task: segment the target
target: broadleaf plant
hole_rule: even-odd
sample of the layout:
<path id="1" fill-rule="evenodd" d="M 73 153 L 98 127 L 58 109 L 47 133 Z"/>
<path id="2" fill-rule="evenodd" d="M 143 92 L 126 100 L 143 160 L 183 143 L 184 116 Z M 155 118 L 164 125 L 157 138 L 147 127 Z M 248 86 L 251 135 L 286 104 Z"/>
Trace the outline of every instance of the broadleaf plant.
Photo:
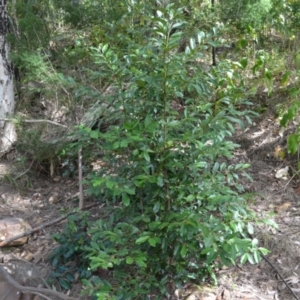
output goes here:
<path id="1" fill-rule="evenodd" d="M 118 119 L 103 131 L 82 126 L 78 129 L 79 144 L 88 152 L 87 144 L 101 150 L 102 167 L 89 175 L 86 182 L 89 186 L 89 193 L 106 203 L 104 214 L 99 220 L 90 223 L 87 232 L 89 238 L 81 250 L 90 262 L 89 268 L 95 275 L 85 281 L 86 293 L 94 296 L 98 299 L 146 299 L 150 293 L 159 299 L 173 292 L 171 286 L 180 286 L 193 280 L 202 281 L 209 277 L 215 279 L 214 269 L 220 265 L 234 264 L 236 260 L 256 262 L 260 259 L 260 249 L 246 234 L 248 228 L 247 221 L 252 218 L 248 213 L 245 200 L 242 195 L 243 187 L 238 180 L 248 165 L 240 164 L 236 166 L 227 163 L 238 146 L 229 140 L 236 126 L 243 126 L 242 117 L 250 118 L 251 112 L 235 108 L 247 103 L 242 77 L 243 65 L 226 60 L 214 67 L 209 67 L 205 56 L 207 45 L 216 42 L 213 35 L 204 32 L 196 33 L 186 51 L 178 51 L 185 21 L 183 11 L 172 5 L 159 8 L 153 16 L 150 12 L 144 17 L 151 26 L 144 41 L 134 37 L 139 36 L 130 25 L 127 33 L 123 32 L 122 40 L 127 47 L 119 47 L 118 43 L 104 43 L 90 48 L 90 58 L 99 69 L 99 73 L 93 72 L 93 80 L 99 80 L 113 86 L 115 92 L 113 96 L 102 95 L 101 101 L 112 108 L 112 112 Z M 111 277 L 105 278 L 96 275 L 100 270 L 110 270 Z M 122 21 L 126 21 L 128 16 L 124 15 Z"/>

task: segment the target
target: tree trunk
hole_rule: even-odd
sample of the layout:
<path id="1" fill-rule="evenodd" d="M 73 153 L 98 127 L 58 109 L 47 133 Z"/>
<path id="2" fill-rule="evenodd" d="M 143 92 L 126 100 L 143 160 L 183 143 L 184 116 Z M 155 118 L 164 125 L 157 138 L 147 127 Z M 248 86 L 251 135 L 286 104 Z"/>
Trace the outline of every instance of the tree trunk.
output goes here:
<path id="1" fill-rule="evenodd" d="M 13 81 L 13 70 L 12 65 L 9 59 L 9 52 L 10 48 L 6 40 L 6 36 L 8 32 L 9 21 L 7 11 L 7 0 L 0 0 L 0 156 L 7 152 L 16 141 L 17 138 L 14 124 L 12 122 L 3 120 L 12 116 L 14 112 L 15 106 L 14 92 Z"/>

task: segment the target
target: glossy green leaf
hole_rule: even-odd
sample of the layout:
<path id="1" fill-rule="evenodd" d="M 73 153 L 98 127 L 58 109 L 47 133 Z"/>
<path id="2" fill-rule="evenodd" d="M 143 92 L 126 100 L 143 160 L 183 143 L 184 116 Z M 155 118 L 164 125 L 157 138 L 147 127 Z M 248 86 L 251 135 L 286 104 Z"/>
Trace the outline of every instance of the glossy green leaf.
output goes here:
<path id="1" fill-rule="evenodd" d="M 158 213 L 160 209 L 160 202 L 156 202 L 153 207 L 153 211 L 154 213 Z"/>
<path id="2" fill-rule="evenodd" d="M 98 139 L 99 137 L 99 133 L 100 135 L 99 131 L 93 130 L 90 132 L 90 137 L 93 139 Z"/>
<path id="3" fill-rule="evenodd" d="M 160 176 L 158 176 L 157 179 L 157 185 L 161 187 L 163 187 L 164 183 L 164 181 L 162 177 Z"/>
<path id="4" fill-rule="evenodd" d="M 296 111 L 294 109 L 290 108 L 289 108 L 287 112 L 285 113 L 280 121 L 280 125 L 284 127 L 286 127 L 286 126 L 290 120 L 291 122 L 295 116 Z"/>
<path id="5" fill-rule="evenodd" d="M 255 263 L 259 263 L 261 260 L 261 256 L 259 251 L 258 250 L 254 250 L 253 252 L 254 258 Z"/>
<path id="6" fill-rule="evenodd" d="M 245 264 L 248 260 L 248 255 L 249 257 L 248 253 L 246 253 L 242 255 L 241 260 L 241 264 Z"/>
<path id="7" fill-rule="evenodd" d="M 63 278 L 59 278 L 59 280 L 58 280 L 60 285 L 62 288 L 67 290 L 71 288 L 71 285 L 69 281 Z"/>
<path id="8" fill-rule="evenodd" d="M 125 206 L 129 206 L 130 202 L 130 199 L 127 193 L 122 193 L 122 202 Z"/>
<path id="9" fill-rule="evenodd" d="M 75 280 L 75 278 L 73 274 L 69 273 L 68 273 L 64 276 L 66 276 L 66 279 L 70 282 L 74 282 Z"/>
<path id="10" fill-rule="evenodd" d="M 138 238 L 135 242 L 137 244 L 141 244 L 148 240 L 150 237 L 151 236 L 142 236 Z"/>
<path id="11" fill-rule="evenodd" d="M 282 87 L 287 85 L 289 82 L 290 77 L 291 73 L 292 72 L 288 71 L 284 73 L 281 80 L 280 85 L 281 87 L 282 85 Z"/>
<path id="12" fill-rule="evenodd" d="M 254 235 L 254 228 L 252 224 L 252 223 L 249 222 L 247 225 L 247 227 L 248 233 L 252 235 L 253 233 Z"/>
<path id="13" fill-rule="evenodd" d="M 279 228 L 278 225 L 274 220 L 270 219 L 263 219 L 263 221 L 264 223 L 273 227 L 277 229 Z"/>
<path id="14" fill-rule="evenodd" d="M 110 189 L 112 189 L 115 185 L 116 184 L 112 181 L 108 180 L 106 182 L 106 187 Z"/>
<path id="15" fill-rule="evenodd" d="M 259 252 L 260 250 L 262 254 L 265 255 L 269 254 L 270 252 L 271 251 L 265 248 L 260 247 L 259 250 Z"/>
<path id="16" fill-rule="evenodd" d="M 133 264 L 134 261 L 132 257 L 131 256 L 127 256 L 126 259 L 126 264 L 130 264 L 129 265 Z"/>
<path id="17" fill-rule="evenodd" d="M 135 257 L 135 262 L 136 262 L 138 266 L 143 267 L 147 267 L 146 260 L 147 259 L 143 256 L 139 256 Z"/>
<path id="18" fill-rule="evenodd" d="M 266 69 L 265 72 L 265 77 L 271 82 L 272 82 L 272 78 L 273 80 L 272 75 L 270 71 Z"/>
<path id="19" fill-rule="evenodd" d="M 150 162 L 150 158 L 149 153 L 144 151 L 143 154 L 144 159 L 148 162 Z"/>
<path id="20" fill-rule="evenodd" d="M 149 237 L 148 242 L 152 247 L 155 247 L 156 245 L 156 239 L 154 238 L 150 238 Z"/>
<path id="21" fill-rule="evenodd" d="M 287 143 L 288 145 L 288 151 L 292 154 L 298 153 L 297 152 L 299 148 L 299 141 L 300 139 L 298 134 L 290 134 L 288 137 Z"/>
<path id="22" fill-rule="evenodd" d="M 187 248 L 185 244 L 183 245 L 182 246 L 180 252 L 181 257 L 184 257 L 182 258 L 186 257 L 187 252 Z"/>
<path id="23" fill-rule="evenodd" d="M 240 62 L 240 63 L 244 70 L 245 68 L 246 70 L 246 68 L 248 64 L 248 59 L 247 58 L 243 58 Z"/>

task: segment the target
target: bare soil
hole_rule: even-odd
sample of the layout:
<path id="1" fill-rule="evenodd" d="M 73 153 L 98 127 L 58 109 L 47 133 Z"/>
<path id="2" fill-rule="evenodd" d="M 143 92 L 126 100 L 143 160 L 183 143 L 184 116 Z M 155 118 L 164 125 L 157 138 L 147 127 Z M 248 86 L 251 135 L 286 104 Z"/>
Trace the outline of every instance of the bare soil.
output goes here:
<path id="1" fill-rule="evenodd" d="M 2 160 L 0 164 L 1 183 L 0 188 L 0 204 L 1 218 L 12 217 L 22 218 L 30 224 L 33 229 L 42 224 L 44 224 L 56 219 L 78 207 L 78 180 L 64 179 L 60 176 L 52 178 L 50 176 L 38 174 L 34 175 L 30 170 L 30 174 L 26 179 L 26 184 L 30 186 L 24 187 L 25 183 L 20 182 L 18 171 L 12 161 Z M 28 243 L 22 246 L 14 247 L 4 247 L 0 249 L 0 260 L 5 265 L 13 263 L 18 269 L 18 274 L 14 274 L 15 279 L 25 285 L 32 286 L 44 285 L 44 281 L 52 270 L 51 264 L 48 259 L 50 254 L 57 246 L 52 237 L 54 233 L 62 232 L 65 226 L 66 220 L 63 221 L 38 231 L 30 236 Z M 77 281 L 69 295 L 74 297 L 79 295 L 81 288 L 81 284 Z M 58 282 L 55 286 L 57 290 L 61 290 Z M 92 202 L 86 200 L 87 205 Z M 27 182 L 29 177 L 30 183 Z"/>
<path id="2" fill-rule="evenodd" d="M 253 181 L 243 179 L 245 188 L 249 195 L 249 206 L 260 217 L 273 218 L 279 226 L 278 230 L 265 225 L 260 227 L 256 226 L 255 236 L 260 240 L 260 245 L 272 251 L 267 256 L 273 267 L 264 260 L 259 264 L 237 265 L 231 268 L 225 268 L 217 272 L 219 283 L 218 287 L 209 287 L 209 291 L 206 296 L 191 292 L 187 299 L 227 300 L 231 299 L 242 300 L 296 299 L 295 294 L 300 299 L 300 178 L 297 170 L 298 157 L 289 155 L 286 148 L 286 138 L 289 133 L 296 131 L 296 125 L 292 123 L 289 128 L 282 130 L 279 125 L 274 108 L 274 99 L 265 96 L 262 105 L 267 108 L 265 112 L 255 119 L 253 124 L 243 129 L 238 128 L 233 140 L 241 146 L 236 152 L 232 163 L 251 163 L 248 173 L 252 176 Z M 53 178 L 49 176 L 31 172 L 23 176 L 17 169 L 17 165 L 14 160 L 7 157 L 0 160 L 0 204 L 1 218 L 10 217 L 19 217 L 27 221 L 33 228 L 61 216 L 62 211 L 69 211 L 78 206 L 77 198 L 72 196 L 78 192 L 78 179 L 65 179 L 59 176 Z M 51 266 L 47 259 L 50 252 L 57 246 L 51 237 L 52 234 L 63 230 L 65 222 L 61 222 L 32 235 L 26 245 L 17 247 L 5 247 L 0 249 L 0 259 L 5 263 L 12 259 L 18 259 L 27 262 L 43 271 L 45 279 L 51 270 Z M 276 172 L 288 165 L 289 169 L 287 179 L 276 178 Z M 69 295 L 78 296 L 81 287 L 79 281 L 73 288 Z M 58 199 L 56 203 L 49 203 L 49 199 L 54 196 Z M 293 290 L 295 295 L 287 288 L 286 283 Z M 19 181 L 22 176 L 27 179 L 23 182 Z M 286 282 L 281 279 L 277 272 L 284 278 Z M 190 287 L 186 287 L 187 294 Z"/>

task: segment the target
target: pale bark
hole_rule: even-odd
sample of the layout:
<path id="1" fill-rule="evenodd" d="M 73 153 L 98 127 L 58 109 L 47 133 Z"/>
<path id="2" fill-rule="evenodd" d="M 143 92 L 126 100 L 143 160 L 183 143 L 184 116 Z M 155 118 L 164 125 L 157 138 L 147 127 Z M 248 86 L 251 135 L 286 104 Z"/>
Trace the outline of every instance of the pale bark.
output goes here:
<path id="1" fill-rule="evenodd" d="M 10 118 L 13 115 L 15 107 L 14 91 L 13 80 L 13 70 L 12 65 L 9 58 L 9 52 L 10 48 L 6 40 L 6 36 L 8 32 L 8 28 L 9 24 L 7 12 L 7 0 L 0 0 L 0 119 Z M 0 155 L 8 151 L 16 141 L 17 137 L 16 134 L 14 122 L 0 121 Z"/>

